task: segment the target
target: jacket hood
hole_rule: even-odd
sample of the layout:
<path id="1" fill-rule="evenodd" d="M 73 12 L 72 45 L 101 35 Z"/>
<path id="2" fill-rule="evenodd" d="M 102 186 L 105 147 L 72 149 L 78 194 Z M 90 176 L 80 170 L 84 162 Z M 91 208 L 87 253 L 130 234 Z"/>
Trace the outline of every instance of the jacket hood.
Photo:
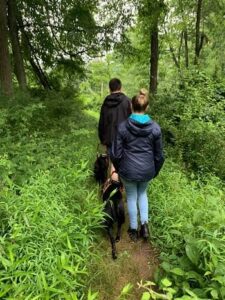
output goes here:
<path id="1" fill-rule="evenodd" d="M 124 100 L 125 96 L 123 93 L 119 92 L 118 93 L 114 93 L 109 95 L 105 98 L 104 105 L 108 107 L 115 107 L 117 106 Z"/>
<path id="2" fill-rule="evenodd" d="M 138 136 L 148 136 L 152 131 L 152 127 L 153 121 L 151 120 L 145 123 L 140 123 L 128 117 L 126 126 L 127 128 L 133 135 Z"/>

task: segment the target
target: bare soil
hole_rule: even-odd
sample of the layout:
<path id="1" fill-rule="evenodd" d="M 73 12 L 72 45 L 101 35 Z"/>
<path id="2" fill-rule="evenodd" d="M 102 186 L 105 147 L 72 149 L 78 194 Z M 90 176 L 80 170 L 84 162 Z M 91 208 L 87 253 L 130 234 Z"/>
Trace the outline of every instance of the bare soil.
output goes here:
<path id="1" fill-rule="evenodd" d="M 118 257 L 116 260 L 113 260 L 111 254 L 111 246 L 107 235 L 103 234 L 101 238 L 103 240 L 99 246 L 99 249 L 102 254 L 100 261 L 93 267 L 95 275 L 90 285 L 91 289 L 99 292 L 99 300 L 118 300 L 122 290 L 129 282 L 133 287 L 131 290 L 130 295 L 125 299 L 134 300 L 140 300 L 144 290 L 138 287 L 138 283 L 150 280 L 150 281 L 154 280 L 153 275 L 159 263 L 157 250 L 152 246 L 150 241 L 145 242 L 140 238 L 137 243 L 131 242 L 127 232 L 128 224 L 124 224 L 123 227 L 121 241 L 116 244 Z M 126 217 L 126 223 L 128 223 L 128 217 Z"/>
<path id="2" fill-rule="evenodd" d="M 118 294 L 120 293 L 122 289 L 127 283 L 131 283 L 133 286 L 133 297 L 128 299 L 135 299 L 133 300 L 141 299 L 141 297 L 143 290 L 138 289 L 138 285 L 136 285 L 142 281 L 144 282 L 148 280 L 153 280 L 153 276 L 156 269 L 158 265 L 158 254 L 156 250 L 151 244 L 140 239 L 137 243 L 132 243 L 127 233 L 124 233 L 122 240 L 117 244 L 118 256 L 123 255 L 124 252 L 127 252 L 129 257 L 124 275 L 120 277 L 117 283 L 115 297 L 111 299 L 116 299 Z"/>

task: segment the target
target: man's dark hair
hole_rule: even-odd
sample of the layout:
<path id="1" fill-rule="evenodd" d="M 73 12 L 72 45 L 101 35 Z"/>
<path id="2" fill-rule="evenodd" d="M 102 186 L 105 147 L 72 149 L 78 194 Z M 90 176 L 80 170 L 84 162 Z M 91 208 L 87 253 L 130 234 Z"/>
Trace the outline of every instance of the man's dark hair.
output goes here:
<path id="1" fill-rule="evenodd" d="M 109 83 L 109 88 L 111 92 L 114 92 L 120 90 L 122 86 L 122 84 L 120 80 L 121 79 L 115 78 L 114 78 L 110 80 Z"/>

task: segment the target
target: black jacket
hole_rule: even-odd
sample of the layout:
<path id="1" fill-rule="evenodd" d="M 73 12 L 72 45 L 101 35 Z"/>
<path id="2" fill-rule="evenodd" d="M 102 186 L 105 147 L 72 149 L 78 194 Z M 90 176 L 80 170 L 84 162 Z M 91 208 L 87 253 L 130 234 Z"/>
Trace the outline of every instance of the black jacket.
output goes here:
<path id="1" fill-rule="evenodd" d="M 102 144 L 107 146 L 111 146 L 113 140 L 114 140 L 118 127 L 119 124 L 128 118 L 128 117 L 131 113 L 131 103 L 129 98 L 122 93 L 118 92 L 107 96 L 104 101 L 101 108 L 98 130 L 99 138 Z"/>
<path id="2" fill-rule="evenodd" d="M 117 135 L 111 147 L 110 154 L 111 159 L 120 176 L 125 179 L 132 181 L 148 181 L 153 178 L 156 177 L 164 162 L 162 147 L 162 141 L 161 130 L 158 124 L 151 120 L 143 124 L 140 123 L 130 118 L 126 119 L 119 127 Z"/>

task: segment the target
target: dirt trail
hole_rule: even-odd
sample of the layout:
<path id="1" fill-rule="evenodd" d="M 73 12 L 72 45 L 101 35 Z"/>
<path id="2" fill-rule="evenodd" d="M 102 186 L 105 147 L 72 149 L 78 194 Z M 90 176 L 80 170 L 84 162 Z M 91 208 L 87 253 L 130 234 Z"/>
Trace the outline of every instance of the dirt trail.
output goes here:
<path id="1" fill-rule="evenodd" d="M 94 282 L 91 283 L 91 288 L 96 291 L 99 291 L 99 300 L 117 300 L 124 286 L 131 282 L 133 286 L 129 296 L 125 299 L 134 300 L 140 300 L 144 290 L 138 289 L 138 284 L 140 281 L 153 280 L 153 275 L 158 265 L 158 254 L 156 250 L 149 242 L 145 242 L 140 238 L 137 243 L 132 243 L 127 233 L 128 224 L 125 224 L 122 231 L 122 237 L 120 242 L 116 244 L 117 248 L 118 256 L 117 260 L 112 260 L 110 243 L 108 239 L 107 235 L 102 235 L 102 243 L 99 245 L 102 255 L 101 259 L 95 267 L 96 276 Z M 126 223 L 128 222 L 128 217 L 126 217 Z"/>
<path id="2" fill-rule="evenodd" d="M 149 242 L 145 242 L 140 239 L 137 243 L 131 243 L 128 234 L 125 232 L 121 241 L 117 246 L 118 252 L 118 257 L 122 256 L 124 252 L 128 252 L 128 259 L 126 268 L 124 274 L 121 274 L 120 280 L 118 282 L 117 291 L 115 297 L 119 295 L 121 290 L 128 282 L 132 283 L 133 287 L 133 298 L 128 298 L 136 300 L 140 299 L 143 291 L 139 289 L 137 283 L 143 280 L 143 282 L 147 280 L 152 280 L 154 272 L 158 265 L 158 256 L 157 252 Z"/>

